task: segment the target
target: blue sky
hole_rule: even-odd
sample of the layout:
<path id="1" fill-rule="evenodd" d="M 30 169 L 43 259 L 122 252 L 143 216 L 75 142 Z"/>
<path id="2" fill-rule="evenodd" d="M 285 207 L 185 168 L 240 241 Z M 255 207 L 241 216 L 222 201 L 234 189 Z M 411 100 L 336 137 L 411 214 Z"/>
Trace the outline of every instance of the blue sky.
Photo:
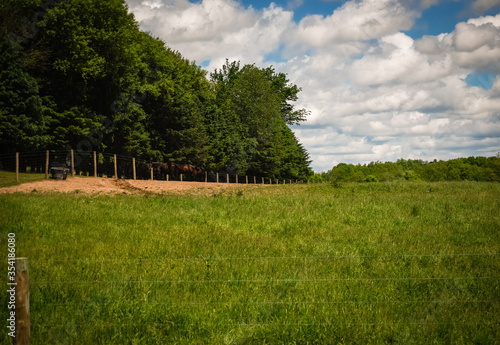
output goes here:
<path id="1" fill-rule="evenodd" d="M 407 31 L 407 34 L 414 38 L 420 37 L 423 35 L 436 35 L 453 31 L 455 24 L 459 21 L 465 21 L 478 15 L 478 12 L 471 7 L 473 1 L 463 0 L 445 0 L 438 2 L 429 8 L 423 11 L 421 16 L 416 21 L 412 29 Z M 268 7 L 272 3 L 288 10 L 292 10 L 294 14 L 293 18 L 295 22 L 298 22 L 306 16 L 311 15 L 319 15 L 328 16 L 348 1 L 334 0 L 301 0 L 297 1 L 289 0 L 263 1 L 249 0 L 240 0 L 239 2 L 246 8 L 251 7 L 261 10 Z M 481 15 L 494 15 L 498 13 L 500 6 L 499 4 L 481 12 Z M 414 2 L 413 6 L 418 7 L 419 2 Z M 200 1 L 190 1 L 195 3 Z"/>
<path id="2" fill-rule="evenodd" d="M 429 160 L 473 156 L 493 156 L 500 150 L 500 0 L 278 0 L 274 1 L 226 0 L 127 0 L 128 5 L 143 29 L 163 39 L 169 47 L 179 50 L 183 56 L 198 63 L 209 72 L 223 64 L 226 58 L 264 67 L 272 65 L 302 89 L 296 106 L 312 112 L 307 122 L 292 128 L 312 156 L 314 171 L 328 170 L 339 163 L 365 164 L 374 161 L 394 161 L 400 158 Z"/>

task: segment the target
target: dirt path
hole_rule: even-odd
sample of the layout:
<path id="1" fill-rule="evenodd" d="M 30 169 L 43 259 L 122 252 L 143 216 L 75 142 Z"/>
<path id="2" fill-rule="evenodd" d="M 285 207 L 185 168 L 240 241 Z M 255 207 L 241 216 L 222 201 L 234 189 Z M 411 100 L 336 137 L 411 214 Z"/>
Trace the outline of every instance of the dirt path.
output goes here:
<path id="1" fill-rule="evenodd" d="M 0 188 L 0 193 L 14 193 L 19 192 L 23 193 L 40 192 L 80 192 L 88 194 L 146 194 L 150 193 L 169 194 L 207 194 L 218 193 L 229 188 L 234 188 L 242 185 L 222 183 L 182 182 L 174 181 L 126 180 L 116 180 L 109 178 L 70 177 L 65 180 L 48 180 L 25 183 L 14 186 Z"/>

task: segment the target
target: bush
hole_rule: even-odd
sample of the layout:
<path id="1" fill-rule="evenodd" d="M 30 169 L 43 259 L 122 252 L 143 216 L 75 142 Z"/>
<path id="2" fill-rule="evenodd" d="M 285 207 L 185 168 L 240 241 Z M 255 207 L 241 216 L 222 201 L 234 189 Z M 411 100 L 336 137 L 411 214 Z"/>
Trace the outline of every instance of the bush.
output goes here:
<path id="1" fill-rule="evenodd" d="M 321 174 L 315 173 L 309 180 L 310 182 L 315 183 L 319 183 L 323 182 L 323 178 Z"/>
<path id="2" fill-rule="evenodd" d="M 364 180 L 364 182 L 379 182 L 379 181 L 376 176 L 372 175 L 368 175 Z"/>

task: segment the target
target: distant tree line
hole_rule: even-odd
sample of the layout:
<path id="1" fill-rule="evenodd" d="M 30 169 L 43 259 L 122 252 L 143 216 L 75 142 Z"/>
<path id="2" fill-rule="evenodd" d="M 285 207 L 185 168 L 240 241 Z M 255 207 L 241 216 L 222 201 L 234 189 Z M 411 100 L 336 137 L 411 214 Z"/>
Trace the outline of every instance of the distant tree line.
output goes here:
<path id="1" fill-rule="evenodd" d="M 436 160 L 429 162 L 421 160 L 410 160 L 400 159 L 395 162 L 373 162 L 363 165 L 359 164 L 357 165 L 341 163 L 334 167 L 329 171 L 321 174 L 317 174 L 311 178 L 312 181 L 349 182 L 380 182 L 401 180 L 408 181 L 414 181 L 419 180 L 432 182 L 439 181 L 460 181 L 464 180 L 473 181 L 495 181 L 500 182 L 500 155 L 493 157 L 473 157 L 453 159 L 446 161 Z"/>
<path id="2" fill-rule="evenodd" d="M 214 171 L 292 179 L 306 179 L 312 174 L 310 157 L 288 126 L 305 121 L 308 111 L 293 106 L 301 89 L 290 82 L 285 74 L 276 72 L 273 68 L 259 68 L 254 65 L 240 66 L 239 62 L 229 62 L 209 75 L 193 62 L 187 60 L 178 52 L 166 47 L 164 42 L 141 30 L 123 0 L 3 0 L 0 5 L 0 152 L 31 151 L 47 149 L 78 148 L 82 151 L 128 155 L 152 161 L 169 161 L 193 164 Z"/>

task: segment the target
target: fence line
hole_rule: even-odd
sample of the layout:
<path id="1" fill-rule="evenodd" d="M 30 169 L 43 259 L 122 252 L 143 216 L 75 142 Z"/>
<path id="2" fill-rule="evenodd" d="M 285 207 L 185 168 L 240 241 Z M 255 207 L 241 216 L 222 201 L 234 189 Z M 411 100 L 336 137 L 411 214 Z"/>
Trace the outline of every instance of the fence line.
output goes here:
<path id="1" fill-rule="evenodd" d="M 149 302 L 142 302 L 141 305 L 151 306 L 158 305 L 326 305 L 349 304 L 415 304 L 419 303 L 448 304 L 452 303 L 463 304 L 498 303 L 500 302 L 497 300 L 461 300 L 452 299 L 448 300 L 394 300 L 372 301 L 356 301 L 352 300 L 344 301 L 273 301 L 247 302 L 170 302 L 157 302 L 153 303 Z M 105 302 L 101 303 L 97 302 L 91 303 L 43 303 L 43 306 L 55 306 L 59 307 L 74 306 L 114 305 L 114 302 Z M 37 306 L 36 302 L 34 305 Z"/>
<path id="2" fill-rule="evenodd" d="M 43 319 L 32 321 L 32 327 L 58 333 L 58 329 L 76 329 L 75 336 L 88 327 L 100 329 L 118 329 L 138 327 L 166 327 L 179 326 L 175 318 L 170 322 L 157 322 L 149 316 L 141 317 L 141 307 L 148 311 L 152 308 L 176 308 L 184 310 L 195 309 L 203 310 L 202 317 L 186 322 L 182 321 L 181 327 L 217 327 L 221 325 L 235 327 L 385 327 L 420 327 L 446 325 L 469 327 L 480 326 L 490 328 L 499 324 L 484 316 L 496 311 L 500 302 L 491 295 L 474 294 L 470 296 L 454 290 L 455 283 L 460 286 L 462 280 L 473 285 L 497 286 L 500 276 L 488 276 L 380 277 L 296 279 L 239 279 L 131 280 L 55 281 L 32 280 L 31 285 L 35 287 L 34 296 L 38 295 L 47 286 L 53 286 L 56 290 L 64 284 L 68 286 L 69 291 L 84 291 L 88 285 L 96 285 L 97 289 L 105 289 L 105 284 L 109 285 L 108 290 L 126 291 L 135 284 L 150 284 L 151 291 L 161 288 L 161 284 L 188 284 L 186 289 L 193 289 L 190 285 L 205 284 L 209 286 L 218 286 L 214 284 L 278 284 L 301 283 L 346 283 L 391 282 L 409 284 L 413 282 L 429 282 L 429 286 L 435 287 L 433 281 L 446 286 L 440 295 L 427 296 L 423 294 L 403 296 L 381 296 L 370 301 L 369 295 L 358 301 L 355 295 L 342 300 L 342 295 L 330 300 L 325 295 L 299 295 L 291 294 L 291 298 L 279 296 L 264 297 L 260 300 L 239 301 L 233 297 L 205 296 L 206 302 L 196 294 L 188 298 L 174 300 L 173 295 L 165 298 L 151 296 L 140 300 L 136 297 L 129 297 L 119 300 L 113 297 L 93 298 L 85 293 L 69 303 L 50 303 L 45 298 L 34 302 L 31 307 L 37 309 L 49 306 L 50 313 L 57 313 L 65 308 L 76 308 L 89 311 L 72 317 L 72 321 L 64 324 L 57 323 L 53 324 L 45 323 Z M 365 255 L 264 257 L 164 258 L 163 261 L 260 260 L 319 260 L 361 258 L 381 259 L 386 258 L 406 258 L 413 259 L 434 257 L 441 258 L 480 257 L 484 259 L 496 258 L 500 253 L 435 253 L 433 254 L 399 254 Z M 265 314 L 252 314 L 239 318 L 231 318 L 226 321 L 214 322 L 209 316 L 213 313 L 225 317 L 223 313 L 226 308 L 241 310 L 261 309 L 284 310 L 297 315 L 295 322 L 287 322 L 286 318 L 270 319 Z M 92 322 L 90 327 L 88 321 L 93 309 L 104 310 L 108 308 L 126 308 L 128 315 L 122 322 Z M 443 310 L 466 311 L 475 308 L 487 310 L 487 314 L 481 314 L 478 318 L 470 319 L 466 316 L 451 319 L 437 318 Z M 402 308 L 404 317 L 402 321 L 393 321 L 377 317 L 377 311 L 383 312 L 387 309 L 398 315 L 398 310 Z M 58 262 L 78 261 L 83 262 L 131 261 L 137 262 L 162 259 L 139 259 L 69 260 L 54 260 Z M 320 318 L 311 313 L 317 308 L 321 314 L 328 310 L 337 311 Z M 352 309 L 353 315 L 359 312 L 360 317 L 344 317 L 346 313 L 345 309 Z M 429 319 L 417 319 L 419 311 L 432 317 Z M 385 289 L 383 284 L 378 288 Z M 160 284 L 156 288 L 153 284 Z"/>
<path id="3" fill-rule="evenodd" d="M 153 180 L 171 180 L 172 176 L 162 176 L 151 168 L 148 161 L 137 159 L 133 157 L 116 154 L 105 154 L 101 153 L 97 154 L 96 151 L 83 152 L 79 152 L 75 155 L 74 150 L 48 150 L 44 151 L 22 152 L 7 154 L 0 154 L 0 170 L 16 172 L 16 182 L 19 183 L 19 172 L 36 173 L 45 173 L 45 179 L 49 177 L 50 166 L 55 162 L 64 162 L 64 165 L 69 168 L 70 174 L 73 176 L 77 175 L 109 177 L 130 179 Z M 248 175 L 229 174 L 228 172 L 209 172 L 198 182 L 234 183 L 239 184 L 252 184 L 292 184 L 292 179 L 275 179 L 253 176 L 249 179 Z M 186 175 L 181 174 L 177 177 L 182 181 L 186 179 Z M 304 182 L 293 179 L 295 183 Z"/>
<path id="4" fill-rule="evenodd" d="M 100 262 L 148 261 L 229 261 L 260 260 L 330 260 L 351 258 L 355 259 L 366 258 L 404 258 L 443 257 L 477 257 L 481 256 L 485 257 L 492 256 L 498 256 L 500 253 L 456 253 L 442 254 L 436 253 L 438 254 L 394 254 L 372 255 L 349 255 L 327 256 L 305 256 L 261 257 L 196 257 L 174 258 L 144 258 L 96 259 L 89 258 L 75 259 L 43 259 L 37 261 L 56 262 L 87 262 L 91 263 Z"/>
<path id="5" fill-rule="evenodd" d="M 288 283 L 311 282 L 333 282 L 366 281 L 426 281 L 449 280 L 489 280 L 500 279 L 500 276 L 492 277 L 494 276 L 465 277 L 461 276 L 452 276 L 448 277 L 404 277 L 360 278 L 335 278 L 305 279 L 242 279 L 226 280 L 222 279 L 216 280 L 123 280 L 101 281 L 36 281 L 32 282 L 33 285 L 40 284 L 70 284 L 74 285 L 95 284 L 140 284 L 144 283 L 149 284 L 207 284 L 230 283 Z"/>
<path id="6" fill-rule="evenodd" d="M 319 326 L 373 326 L 384 325 L 388 326 L 409 325 L 488 325 L 497 324 L 494 322 L 343 322 L 321 323 L 233 323 L 229 322 L 223 324 L 230 326 L 260 327 L 277 326 L 294 326 L 298 327 Z M 96 325 L 92 325 L 92 327 L 110 328 L 121 327 L 137 327 L 142 326 L 165 327 L 170 327 L 174 325 L 172 321 L 171 323 L 139 323 L 127 324 L 121 323 L 117 324 L 111 323 L 100 323 Z M 184 324 L 187 326 L 219 326 L 221 323 L 211 322 L 200 322 L 198 323 L 192 323 Z M 55 325 L 37 325 L 37 327 L 42 327 L 46 329 L 51 328 L 69 327 L 67 324 L 57 324 Z M 72 323 L 69 325 L 76 327 L 84 327 L 89 325 Z"/>

